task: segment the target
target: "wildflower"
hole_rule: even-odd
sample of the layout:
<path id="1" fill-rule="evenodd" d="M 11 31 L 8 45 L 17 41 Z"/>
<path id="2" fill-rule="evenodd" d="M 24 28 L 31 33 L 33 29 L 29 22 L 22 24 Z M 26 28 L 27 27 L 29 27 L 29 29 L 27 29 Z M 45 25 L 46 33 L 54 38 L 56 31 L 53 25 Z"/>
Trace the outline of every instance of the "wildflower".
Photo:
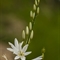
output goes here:
<path id="1" fill-rule="evenodd" d="M 42 56 L 40 56 L 38 57 L 31 60 L 41 60 L 42 58 Z"/>
<path id="2" fill-rule="evenodd" d="M 26 44 L 22 49 L 23 42 L 19 43 L 18 42 L 18 41 L 15 37 L 15 46 L 11 43 L 9 41 L 9 45 L 13 48 L 8 48 L 6 49 L 12 52 L 16 55 L 18 55 L 13 59 L 19 59 L 20 58 L 22 60 L 26 60 L 26 57 L 24 57 L 28 55 L 32 52 L 26 52 L 27 48 L 28 48 L 28 44 Z"/>

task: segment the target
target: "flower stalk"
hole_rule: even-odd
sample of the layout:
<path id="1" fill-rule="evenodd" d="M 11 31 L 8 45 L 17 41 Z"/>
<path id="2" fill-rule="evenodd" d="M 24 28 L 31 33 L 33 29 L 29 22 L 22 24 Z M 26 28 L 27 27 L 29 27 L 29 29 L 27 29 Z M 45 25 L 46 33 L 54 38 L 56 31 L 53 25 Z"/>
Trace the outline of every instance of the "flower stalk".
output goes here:
<path id="1" fill-rule="evenodd" d="M 14 40 L 14 46 L 12 43 L 8 42 L 11 47 L 12 48 L 7 48 L 7 50 L 12 51 L 10 52 L 14 52 L 12 53 L 16 55 L 14 59 L 15 60 L 19 59 L 22 60 L 26 60 L 26 56 L 32 53 L 31 51 L 27 52 L 26 52 L 31 40 L 32 38 L 33 40 L 34 31 L 33 30 L 35 22 L 35 20 L 36 16 L 39 14 L 39 4 L 40 0 L 35 0 L 35 2 L 33 6 L 33 10 L 31 11 L 30 12 L 30 17 L 33 19 L 31 20 L 33 21 L 29 22 L 29 26 L 26 26 L 26 29 L 22 31 L 22 39 L 25 40 L 26 38 L 26 43 L 23 47 L 23 42 L 24 44 L 23 40 L 20 44 L 17 39 L 16 37 Z M 45 49 L 43 47 L 42 51 L 42 55 L 37 57 L 33 59 L 30 60 L 42 60 L 44 57 Z M 6 56 L 4 55 L 3 57 L 7 60 L 8 60 Z"/>
<path id="2" fill-rule="evenodd" d="M 33 9 L 34 10 L 30 11 L 30 16 L 32 19 L 32 20 L 29 24 L 29 28 L 30 28 L 28 37 L 26 42 L 28 45 L 29 42 L 33 37 L 32 38 L 33 34 L 32 36 L 31 31 L 33 31 L 32 34 L 34 32 L 33 29 L 35 23 L 35 19 L 36 17 L 39 13 L 39 4 L 40 0 L 35 0 L 35 3 L 33 5 Z"/>

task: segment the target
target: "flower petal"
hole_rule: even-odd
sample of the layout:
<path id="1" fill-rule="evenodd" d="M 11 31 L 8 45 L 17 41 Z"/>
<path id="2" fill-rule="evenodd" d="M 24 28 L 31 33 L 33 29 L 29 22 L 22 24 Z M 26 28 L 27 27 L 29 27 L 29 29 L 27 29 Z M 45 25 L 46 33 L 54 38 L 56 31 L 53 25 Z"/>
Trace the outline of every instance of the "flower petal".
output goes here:
<path id="1" fill-rule="evenodd" d="M 19 59 L 21 57 L 17 56 L 13 59 Z"/>
<path id="2" fill-rule="evenodd" d="M 14 43 L 17 48 L 19 48 L 18 45 L 18 41 L 16 37 Z"/>
<path id="3" fill-rule="evenodd" d="M 17 52 L 19 51 L 15 50 L 14 49 L 13 54 L 17 54 L 16 55 L 19 53 Z"/>
<path id="4" fill-rule="evenodd" d="M 28 55 L 31 54 L 31 52 L 27 52 L 23 54 L 26 56 Z"/>
<path id="5" fill-rule="evenodd" d="M 19 50 L 22 50 L 23 40 L 19 45 Z"/>
<path id="6" fill-rule="evenodd" d="M 41 60 L 42 58 L 42 56 L 40 56 L 38 57 L 31 60 Z"/>
<path id="7" fill-rule="evenodd" d="M 14 49 L 15 49 L 15 47 L 12 43 L 8 42 L 10 46 Z"/>
<path id="8" fill-rule="evenodd" d="M 10 51 L 14 53 L 12 54 L 16 54 L 17 56 L 18 52 L 17 49 L 8 48 L 6 49 Z"/>
<path id="9" fill-rule="evenodd" d="M 13 49 L 11 48 L 8 48 L 6 49 L 10 51 L 13 52 Z"/>
<path id="10" fill-rule="evenodd" d="M 26 60 L 26 57 L 23 56 L 22 58 L 21 56 L 21 60 Z"/>
<path id="11" fill-rule="evenodd" d="M 25 52 L 26 52 L 27 48 L 28 48 L 28 44 L 27 44 L 23 47 L 22 51 Z"/>
<path id="12" fill-rule="evenodd" d="M 18 51 L 16 50 L 18 50 L 12 43 L 8 42 L 9 44 L 13 49 L 14 50 Z"/>

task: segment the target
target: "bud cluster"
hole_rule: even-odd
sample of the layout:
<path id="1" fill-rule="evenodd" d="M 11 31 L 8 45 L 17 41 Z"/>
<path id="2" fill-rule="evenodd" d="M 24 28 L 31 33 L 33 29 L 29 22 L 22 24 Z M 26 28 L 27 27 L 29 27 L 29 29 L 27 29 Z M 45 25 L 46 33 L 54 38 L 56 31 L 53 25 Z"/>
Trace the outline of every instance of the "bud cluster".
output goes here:
<path id="1" fill-rule="evenodd" d="M 35 0 L 35 2 L 33 6 L 33 11 L 30 11 L 30 17 L 32 17 L 34 19 L 37 14 L 39 14 L 39 4 L 40 0 Z"/>
<path id="2" fill-rule="evenodd" d="M 32 39 L 33 37 L 33 33 L 32 26 L 32 22 L 29 22 L 29 26 L 26 26 L 26 29 L 22 31 L 22 38 L 28 40 Z M 29 43 L 28 41 L 27 43 Z"/>
<path id="3" fill-rule="evenodd" d="M 27 25 L 25 31 L 24 29 L 22 33 L 22 37 L 24 40 L 25 38 L 28 44 L 33 37 L 34 31 L 33 32 L 33 27 L 35 20 L 36 15 L 39 14 L 39 6 L 40 0 L 35 0 L 35 3 L 33 5 L 33 11 L 30 11 L 30 17 L 31 17 L 33 21 L 31 22 L 29 22 L 29 26 L 28 27 Z"/>
<path id="4" fill-rule="evenodd" d="M 33 6 L 33 11 L 30 11 L 30 18 L 31 16 L 33 21 L 29 22 L 29 24 L 30 25 L 26 26 L 25 30 L 22 31 L 22 36 L 23 40 L 27 40 L 26 41 L 26 43 L 23 47 L 23 41 L 20 43 L 18 41 L 16 37 L 14 41 L 14 46 L 12 43 L 8 42 L 11 47 L 12 48 L 7 48 L 7 50 L 12 51 L 10 52 L 14 52 L 12 53 L 16 55 L 14 59 L 15 60 L 19 59 L 22 60 L 26 60 L 26 56 L 30 54 L 31 52 L 32 51 L 26 52 L 26 51 L 29 45 L 31 39 L 33 39 L 34 32 L 33 29 L 35 21 L 35 18 L 38 13 L 39 15 L 39 4 L 40 0 L 35 0 L 35 4 Z M 43 47 L 42 51 L 42 55 L 36 58 L 30 60 L 42 60 L 44 57 L 45 49 Z M 3 55 L 3 58 L 5 58 L 5 60 L 8 60 L 6 56 L 7 55 Z"/>

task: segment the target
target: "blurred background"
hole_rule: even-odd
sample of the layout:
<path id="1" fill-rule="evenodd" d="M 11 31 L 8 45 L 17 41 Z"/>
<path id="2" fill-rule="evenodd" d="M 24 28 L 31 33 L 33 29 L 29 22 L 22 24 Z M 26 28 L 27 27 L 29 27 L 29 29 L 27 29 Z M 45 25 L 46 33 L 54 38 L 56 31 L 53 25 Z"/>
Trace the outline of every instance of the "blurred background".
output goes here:
<path id="1" fill-rule="evenodd" d="M 40 14 L 37 16 L 34 27 L 34 37 L 31 41 L 30 45 L 28 49 L 30 51 L 32 51 L 32 55 L 31 53 L 28 57 L 27 55 L 27 60 L 31 60 L 31 59 L 36 57 L 42 54 L 42 48 L 45 48 L 46 49 L 45 54 L 45 56 L 43 60 L 60 60 L 60 31 L 59 33 L 60 29 L 60 0 L 41 0 L 40 4 L 39 8 L 40 6 Z M 21 38 L 22 30 L 25 29 L 26 25 L 29 25 L 27 24 L 31 21 L 30 14 L 30 10 L 34 9 L 33 8 L 34 0 L 0 0 L 0 60 L 4 60 L 5 59 L 1 57 L 4 53 L 8 58 L 9 60 L 13 60 L 13 56 L 14 57 L 12 53 L 6 50 L 7 47 L 9 47 L 8 43 L 9 41 L 13 43 L 14 43 L 14 38 L 16 38 L 20 41 L 22 41 L 22 36 Z"/>

